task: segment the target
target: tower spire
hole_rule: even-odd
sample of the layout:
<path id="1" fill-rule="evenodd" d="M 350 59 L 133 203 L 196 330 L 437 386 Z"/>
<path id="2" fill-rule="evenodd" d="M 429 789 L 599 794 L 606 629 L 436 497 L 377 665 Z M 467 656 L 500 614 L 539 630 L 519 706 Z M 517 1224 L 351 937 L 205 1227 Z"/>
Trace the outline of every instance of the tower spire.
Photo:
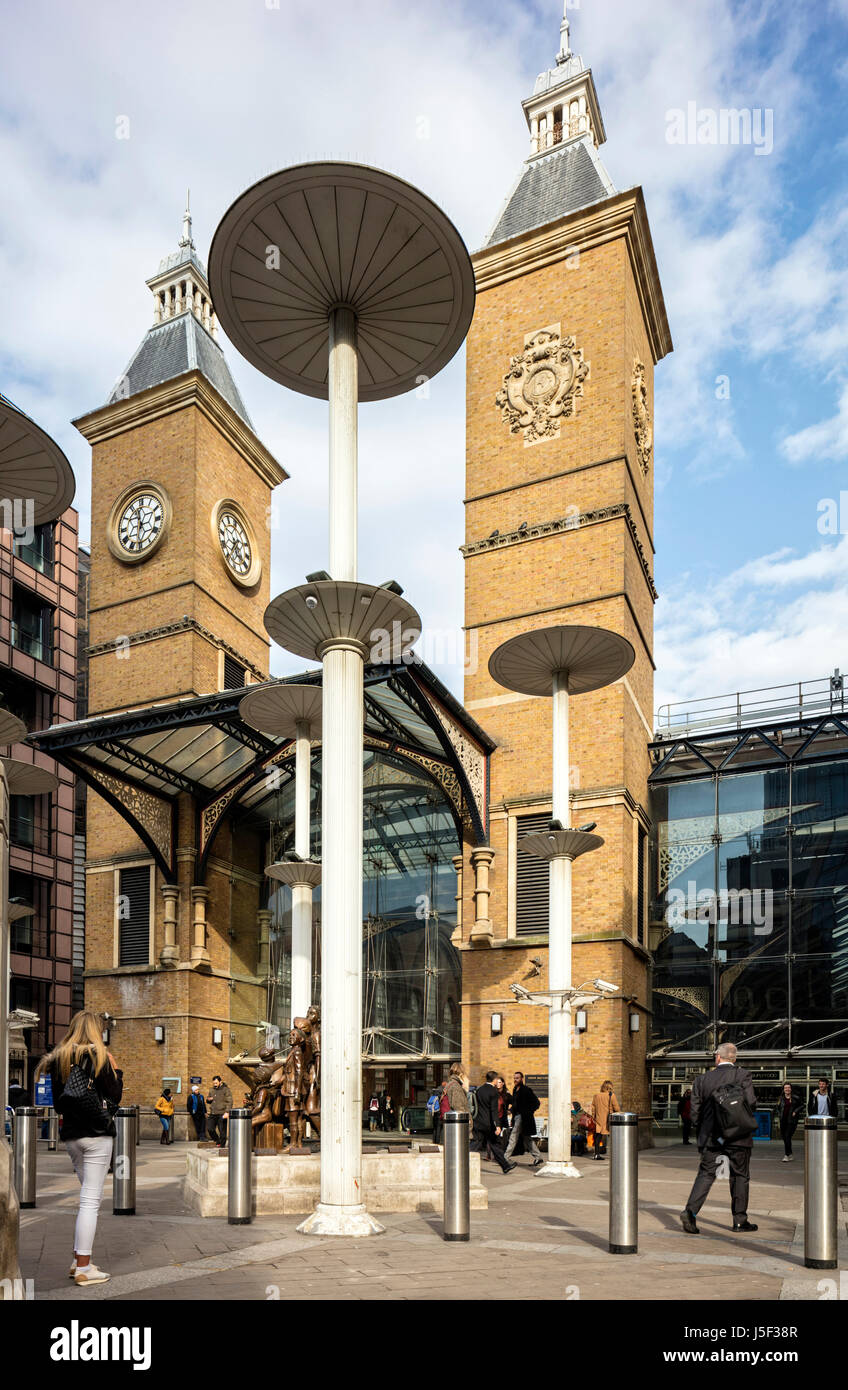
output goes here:
<path id="1" fill-rule="evenodd" d="M 560 48 L 556 57 L 556 61 L 558 65 L 564 64 L 573 56 L 570 47 L 570 27 L 567 15 L 567 6 L 568 0 L 563 0 L 563 16 L 560 27 Z"/>
<path id="2" fill-rule="evenodd" d="M 187 247 L 191 249 L 195 249 L 195 244 L 192 237 L 192 220 L 190 210 L 190 190 L 187 190 L 186 205 L 183 220 L 183 225 L 182 236 L 178 244 L 182 248 Z"/>

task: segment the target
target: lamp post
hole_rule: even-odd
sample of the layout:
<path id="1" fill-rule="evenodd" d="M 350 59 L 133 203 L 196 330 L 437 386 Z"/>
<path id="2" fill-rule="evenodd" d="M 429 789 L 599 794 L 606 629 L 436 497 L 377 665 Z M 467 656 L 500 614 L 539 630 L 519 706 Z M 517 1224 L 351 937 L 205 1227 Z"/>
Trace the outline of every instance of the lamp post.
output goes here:
<path id="1" fill-rule="evenodd" d="M 470 325 L 474 299 L 474 276 L 463 240 L 439 208 L 415 188 L 388 174 L 362 165 L 316 162 L 281 171 L 253 186 L 230 207 L 216 231 L 209 257 L 210 284 L 219 317 L 230 339 L 250 362 L 282 385 L 329 401 L 329 577 L 290 589 L 273 600 L 264 614 L 268 635 L 291 652 L 323 663 L 322 826 L 322 1037 L 321 1196 L 316 1210 L 298 1229 L 306 1234 L 367 1235 L 382 1231 L 362 1202 L 361 1150 L 363 667 L 376 643 L 396 661 L 420 633 L 421 619 L 396 588 L 360 583 L 357 577 L 357 403 L 401 395 L 437 373 L 457 351 Z"/>
<path id="2" fill-rule="evenodd" d="M 549 1159 L 535 1173 L 540 1177 L 581 1176 L 571 1159 L 571 1057 L 574 998 L 572 979 L 572 864 L 579 856 L 602 847 L 602 837 L 570 827 L 569 696 L 602 688 L 623 676 L 635 659 L 634 649 L 626 639 L 605 629 L 582 626 L 556 626 L 521 634 L 500 645 L 489 659 L 489 673 L 501 686 L 524 694 L 552 697 L 552 819 L 550 831 L 524 836 L 518 843 L 519 850 L 549 862 L 549 1012 Z"/>

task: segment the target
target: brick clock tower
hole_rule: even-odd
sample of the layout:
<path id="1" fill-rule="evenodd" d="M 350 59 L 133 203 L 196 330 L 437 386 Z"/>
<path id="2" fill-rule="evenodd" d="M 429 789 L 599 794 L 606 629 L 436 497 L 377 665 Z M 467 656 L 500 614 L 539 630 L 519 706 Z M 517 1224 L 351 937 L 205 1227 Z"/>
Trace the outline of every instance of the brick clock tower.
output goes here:
<path id="1" fill-rule="evenodd" d="M 596 625 L 624 635 L 636 650 L 635 665 L 617 684 L 571 701 L 572 825 L 595 822 L 605 846 L 574 865 L 574 984 L 600 976 L 621 986 L 619 997 L 593 1006 L 574 1042 L 574 1095 L 586 1104 L 608 1076 L 623 1106 L 649 1111 L 645 1060 L 649 1013 L 647 924 L 648 752 L 653 710 L 653 370 L 672 348 L 642 190 L 616 191 L 598 155 L 606 135 L 591 70 L 570 49 L 566 17 L 555 67 L 541 74 L 523 107 L 530 131 L 530 153 L 484 247 L 473 257 L 478 297 L 467 348 L 467 419 L 465 609 L 473 661 L 465 682 L 465 706 L 499 744 L 491 761 L 490 848 L 467 850 L 463 867 L 463 1055 L 474 1082 L 488 1066 L 537 1078 L 543 1091 L 548 1069 L 546 1011 L 516 1002 L 509 984 L 543 991 L 547 982 L 547 865 L 517 851 L 521 835 L 547 826 L 551 812 L 551 701 L 504 691 L 487 673 L 493 649 L 517 633 L 554 625 Z"/>
<path id="2" fill-rule="evenodd" d="M 154 296 L 154 321 L 105 405 L 74 422 L 92 446 L 89 715 L 106 716 L 231 689 L 267 678 L 269 645 L 261 618 L 269 599 L 270 493 L 287 475 L 257 438 L 220 347 L 204 266 L 197 254 L 187 211 L 179 247 L 147 282 Z M 176 882 L 167 882 L 148 849 L 115 808 L 126 804 L 141 822 L 158 813 L 143 804 L 145 794 L 100 771 L 97 780 L 113 797 L 113 806 L 92 790 L 88 796 L 86 882 L 86 1005 L 115 1019 L 113 1043 L 133 1098 L 149 1102 L 163 1079 L 202 1074 L 204 1090 L 230 1051 L 235 981 L 241 982 L 241 1012 L 255 1020 L 264 1008 L 264 990 L 251 991 L 263 864 L 256 845 L 236 845 L 227 825 L 220 832 L 202 884 L 197 881 L 197 802 L 188 789 L 176 799 Z M 237 1045 L 255 1047 L 253 1028 Z M 188 788 L 194 763 L 185 758 Z M 198 745 L 197 758 L 216 755 Z M 223 1035 L 212 1045 L 215 1025 Z"/>

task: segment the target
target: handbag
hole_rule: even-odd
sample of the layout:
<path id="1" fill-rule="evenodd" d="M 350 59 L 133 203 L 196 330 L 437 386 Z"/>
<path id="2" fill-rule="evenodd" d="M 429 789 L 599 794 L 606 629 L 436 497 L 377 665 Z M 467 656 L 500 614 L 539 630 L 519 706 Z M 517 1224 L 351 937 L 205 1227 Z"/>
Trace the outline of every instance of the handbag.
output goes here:
<path id="1" fill-rule="evenodd" d="M 60 1099 L 70 1102 L 79 1120 L 99 1134 L 106 1135 L 111 1127 L 113 1111 L 109 1103 L 99 1095 L 93 1080 L 79 1063 L 74 1063 L 71 1068 Z"/>

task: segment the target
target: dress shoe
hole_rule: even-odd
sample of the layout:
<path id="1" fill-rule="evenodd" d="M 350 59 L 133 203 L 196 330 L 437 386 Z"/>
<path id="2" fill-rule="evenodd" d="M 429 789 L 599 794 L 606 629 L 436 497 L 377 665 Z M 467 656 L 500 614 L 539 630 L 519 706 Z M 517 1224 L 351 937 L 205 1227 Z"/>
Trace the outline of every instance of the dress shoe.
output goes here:
<path id="1" fill-rule="evenodd" d="M 758 1230 L 758 1225 L 750 1222 L 746 1219 L 745 1221 L 741 1222 L 734 1221 L 733 1228 L 734 1232 L 740 1231 L 753 1232 Z"/>
<path id="2" fill-rule="evenodd" d="M 510 1172 L 517 1168 L 518 1164 L 514 1161 L 509 1161 L 506 1166 L 504 1172 Z"/>
<path id="3" fill-rule="evenodd" d="M 696 1234 L 700 1233 L 693 1213 L 686 1208 L 680 1215 L 680 1219 L 684 1230 L 688 1233 Z"/>

